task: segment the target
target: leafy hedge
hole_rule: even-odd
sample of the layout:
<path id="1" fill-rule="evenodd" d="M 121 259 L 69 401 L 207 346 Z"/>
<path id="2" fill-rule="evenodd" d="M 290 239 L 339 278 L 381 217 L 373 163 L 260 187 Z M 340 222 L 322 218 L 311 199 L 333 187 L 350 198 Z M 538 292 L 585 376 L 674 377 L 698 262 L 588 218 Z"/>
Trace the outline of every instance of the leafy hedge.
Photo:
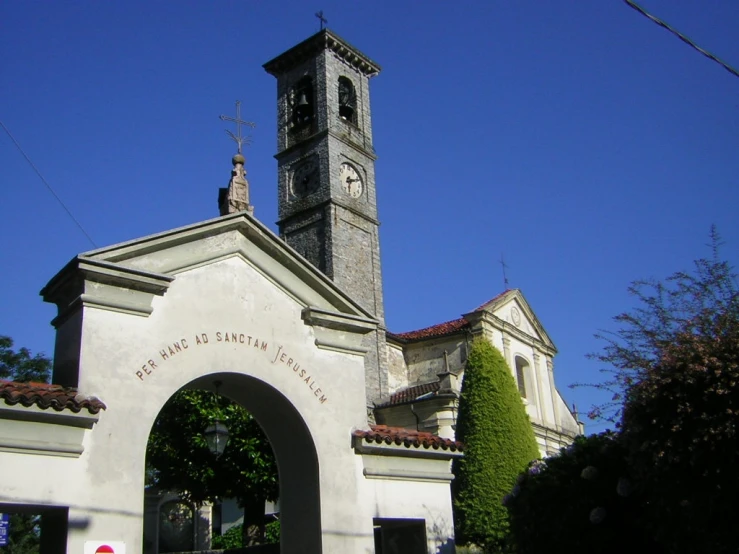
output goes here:
<path id="1" fill-rule="evenodd" d="M 641 498 L 629 469 L 626 450 L 615 434 L 607 432 L 599 435 L 577 437 L 572 445 L 545 461 L 539 460 L 531 463 L 527 471 L 518 478 L 516 485 L 504 499 L 510 515 L 511 534 L 518 554 L 538 554 L 557 544 L 558 551 L 574 554 L 620 554 L 636 548 L 643 548 L 654 554 L 661 552 L 647 537 L 648 533 L 640 525 Z"/>
<path id="2" fill-rule="evenodd" d="M 239 524 L 230 528 L 227 532 L 222 535 L 214 535 L 212 541 L 212 549 L 225 549 L 240 548 L 244 546 L 243 541 L 243 525 Z M 280 543 L 280 520 L 275 520 L 265 525 L 265 539 L 264 544 Z"/>
<path id="3" fill-rule="evenodd" d="M 500 352 L 485 340 L 476 340 L 471 346 L 463 379 L 457 428 L 457 438 L 465 443 L 464 457 L 455 461 L 453 469 L 455 476 L 453 483 L 455 525 L 458 544 L 472 543 L 485 546 L 490 552 L 502 548 L 507 534 L 507 512 L 501 501 L 514 485 L 517 477 L 539 453 L 532 428 L 511 372 Z"/>

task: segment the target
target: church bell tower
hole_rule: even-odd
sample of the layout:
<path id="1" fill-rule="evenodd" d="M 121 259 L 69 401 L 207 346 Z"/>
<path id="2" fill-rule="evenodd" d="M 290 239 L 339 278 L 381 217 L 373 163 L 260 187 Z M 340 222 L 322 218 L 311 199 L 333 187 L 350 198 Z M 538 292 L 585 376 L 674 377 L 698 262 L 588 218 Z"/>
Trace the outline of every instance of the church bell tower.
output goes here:
<path id="1" fill-rule="evenodd" d="M 366 365 L 368 401 L 375 401 L 388 394 L 383 295 L 380 259 L 376 192 L 369 91 L 369 80 L 381 70 L 376 63 L 328 29 L 322 30 L 264 65 L 266 71 L 277 78 L 278 96 L 278 214 L 279 232 L 286 242 L 325 274 L 380 321 L 381 331 L 368 337 Z"/>

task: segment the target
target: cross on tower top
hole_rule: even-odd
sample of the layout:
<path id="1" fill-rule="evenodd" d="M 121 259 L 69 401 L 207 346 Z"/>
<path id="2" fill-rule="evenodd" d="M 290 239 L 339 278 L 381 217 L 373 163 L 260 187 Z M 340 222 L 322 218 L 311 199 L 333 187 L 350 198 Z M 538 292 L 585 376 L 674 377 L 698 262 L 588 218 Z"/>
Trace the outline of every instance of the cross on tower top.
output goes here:
<path id="1" fill-rule="evenodd" d="M 237 133 L 235 134 L 228 130 L 225 132 L 238 144 L 238 154 L 242 154 L 242 145 L 249 145 L 251 142 L 251 137 L 242 136 L 241 126 L 245 125 L 255 129 L 256 123 L 245 121 L 241 119 L 240 110 L 241 101 L 235 101 L 236 109 L 236 117 L 234 118 L 229 116 L 221 115 L 218 118 L 223 121 L 228 121 L 235 122 Z"/>
<path id="2" fill-rule="evenodd" d="M 320 11 L 315 13 L 315 15 L 320 21 L 320 30 L 324 30 L 324 26 L 327 22 L 327 19 L 325 18 L 322 10 Z"/>

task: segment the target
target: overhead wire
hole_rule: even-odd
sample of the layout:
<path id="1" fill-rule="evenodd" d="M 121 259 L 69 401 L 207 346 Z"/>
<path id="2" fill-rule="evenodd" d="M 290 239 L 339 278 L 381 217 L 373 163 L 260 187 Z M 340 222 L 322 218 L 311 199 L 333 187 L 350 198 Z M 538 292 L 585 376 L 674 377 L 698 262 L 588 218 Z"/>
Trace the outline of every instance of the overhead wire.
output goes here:
<path id="1" fill-rule="evenodd" d="M 50 192 L 85 236 L 95 249 L 97 245 L 78 220 L 47 181 L 30 158 L 25 152 L 10 131 L 1 120 L 0 124 L 20 152 Z"/>
<path id="2" fill-rule="evenodd" d="M 720 65 L 735 76 L 739 78 L 739 72 L 728 64 L 709 52 L 699 46 L 686 36 L 674 29 L 670 25 L 649 13 L 643 8 L 637 4 L 632 0 L 623 0 L 626 4 L 660 26 L 664 28 L 697 51 Z"/>

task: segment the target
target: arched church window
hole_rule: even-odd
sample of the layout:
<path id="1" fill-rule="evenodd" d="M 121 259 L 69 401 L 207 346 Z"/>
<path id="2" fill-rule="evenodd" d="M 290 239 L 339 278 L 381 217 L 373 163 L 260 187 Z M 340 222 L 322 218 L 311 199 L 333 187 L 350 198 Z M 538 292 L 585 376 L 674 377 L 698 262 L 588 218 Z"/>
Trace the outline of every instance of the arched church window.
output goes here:
<path id="1" fill-rule="evenodd" d="M 313 82 L 311 76 L 305 76 L 298 81 L 292 89 L 289 98 L 291 111 L 290 116 L 291 130 L 297 130 L 302 129 L 310 125 L 314 117 L 315 110 L 314 103 Z"/>
<path id="2" fill-rule="evenodd" d="M 519 392 L 522 398 L 527 398 L 526 381 L 526 374 L 529 367 L 529 363 L 524 359 L 518 356 L 515 359 L 516 379 L 518 387 Z"/>
<path id="3" fill-rule="evenodd" d="M 356 92 L 353 84 L 348 78 L 343 76 L 338 78 L 338 88 L 339 114 L 340 118 L 357 126 Z"/>

